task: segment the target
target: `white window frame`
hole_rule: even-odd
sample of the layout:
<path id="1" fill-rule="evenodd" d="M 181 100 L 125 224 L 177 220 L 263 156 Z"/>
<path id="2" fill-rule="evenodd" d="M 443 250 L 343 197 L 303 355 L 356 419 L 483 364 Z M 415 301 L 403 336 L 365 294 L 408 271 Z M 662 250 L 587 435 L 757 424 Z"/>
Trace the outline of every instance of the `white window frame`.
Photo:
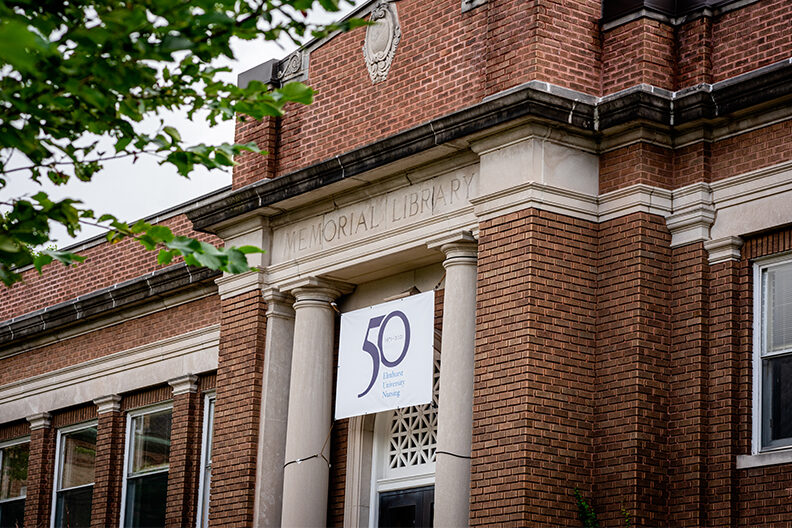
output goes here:
<path id="1" fill-rule="evenodd" d="M 763 375 L 763 359 L 774 356 L 791 354 L 789 350 L 763 354 L 765 336 L 765 309 L 767 300 L 764 287 L 763 275 L 766 270 L 778 266 L 792 264 L 792 253 L 789 252 L 768 257 L 754 260 L 753 287 L 753 370 L 752 399 L 752 443 L 751 450 L 753 455 L 786 450 L 792 450 L 792 443 L 786 445 L 763 447 L 763 387 L 762 383 Z"/>
<path id="2" fill-rule="evenodd" d="M 127 485 L 129 477 L 129 467 L 132 450 L 134 446 L 131 437 L 132 432 L 131 425 L 133 418 L 166 410 L 173 410 L 173 401 L 168 401 L 149 406 L 138 408 L 127 412 L 124 451 L 124 458 L 122 480 L 122 492 L 120 508 L 120 520 L 119 527 L 123 528 L 125 524 Z M 148 474 L 153 474 L 169 472 L 170 468 L 170 462 L 167 469 L 157 470 L 149 472 Z"/>
<path id="3" fill-rule="evenodd" d="M 30 443 L 30 436 L 25 436 L 17 438 L 0 442 L 0 468 L 2 468 L 2 450 L 8 447 L 12 447 L 18 445 L 26 443 Z M 0 504 L 25 499 L 26 501 L 27 493 L 27 485 L 25 488 L 25 493 L 23 496 L 0 500 Z"/>
<path id="4" fill-rule="evenodd" d="M 50 524 L 51 528 L 55 528 L 55 522 L 57 503 L 57 495 L 59 491 L 65 491 L 83 488 L 89 486 L 88 484 L 64 489 L 66 490 L 58 489 L 63 468 L 63 460 L 64 454 L 62 448 L 62 435 L 93 427 L 97 427 L 98 434 L 98 420 L 93 420 L 88 422 L 84 422 L 64 427 L 57 430 L 56 443 L 55 464 L 52 497 L 52 506 L 50 518 Z M 90 486 L 95 486 L 95 478 L 94 481 Z"/>
<path id="5" fill-rule="evenodd" d="M 400 490 L 405 490 L 427 486 L 435 484 L 435 478 L 436 462 L 431 462 L 426 464 L 393 470 L 391 475 L 383 475 L 388 464 L 388 439 L 390 425 L 394 411 L 387 411 L 377 414 L 375 421 L 372 455 L 372 472 L 370 498 L 369 526 L 374 527 L 378 526 L 379 518 L 379 493 Z"/>
<path id="6" fill-rule="evenodd" d="M 207 469 L 211 472 L 211 453 L 208 449 L 210 435 L 213 435 L 214 429 L 214 420 L 209 428 L 209 411 L 210 401 L 215 402 L 215 412 L 216 410 L 216 391 L 207 391 L 204 395 L 204 406 L 202 430 L 201 459 L 200 467 L 196 523 L 196 528 L 203 528 L 208 526 L 209 502 L 210 504 L 209 495 L 210 490 L 205 489 Z"/>

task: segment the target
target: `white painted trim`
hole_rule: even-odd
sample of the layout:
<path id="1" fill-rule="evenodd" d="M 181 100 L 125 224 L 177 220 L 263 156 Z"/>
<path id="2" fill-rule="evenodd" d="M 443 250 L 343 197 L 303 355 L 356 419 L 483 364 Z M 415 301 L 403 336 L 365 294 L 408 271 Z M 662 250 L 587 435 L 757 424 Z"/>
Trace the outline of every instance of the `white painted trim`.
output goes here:
<path id="1" fill-rule="evenodd" d="M 62 435 L 93 427 L 98 427 L 98 420 L 92 420 L 90 421 L 72 425 L 61 428 L 57 430 L 55 459 L 54 478 L 52 484 L 52 500 L 50 516 L 50 524 L 51 528 L 55 528 L 57 501 L 58 491 L 65 491 L 58 488 L 63 468 L 63 460 L 64 454 L 62 450 Z M 66 488 L 66 491 L 95 485 L 95 477 L 94 483 Z"/>
<path id="2" fill-rule="evenodd" d="M 208 372 L 216 369 L 220 335 L 219 324 L 204 328 L 95 359 L 0 386 L 0 406 L 3 410 L 3 421 L 11 421 L 38 412 L 54 410 L 73 403 L 86 402 L 110 394 L 117 394 L 164 382 L 166 377 L 181 374 Z"/>
<path id="3" fill-rule="evenodd" d="M 381 478 L 380 475 L 387 458 L 387 437 L 390 424 L 390 418 L 395 411 L 387 411 L 376 415 L 372 448 L 371 481 L 369 508 L 369 527 L 378 526 L 379 516 L 379 506 L 378 493 L 383 492 L 414 488 L 431 485 L 435 483 L 436 462 L 409 468 L 399 471 L 394 476 Z"/>
<path id="4" fill-rule="evenodd" d="M 30 438 L 29 434 L 24 436 L 0 442 L 0 449 L 2 449 L 16 445 L 25 443 L 30 442 Z"/>
<path id="5" fill-rule="evenodd" d="M 128 411 L 126 418 L 126 425 L 124 449 L 124 457 L 122 479 L 122 494 L 120 506 L 120 514 L 119 527 L 124 527 L 126 504 L 127 482 L 130 477 L 129 472 L 129 466 L 133 445 L 130 440 L 131 430 L 131 423 L 133 418 L 169 409 L 172 409 L 172 402 L 168 401 L 155 404 Z M 158 470 L 145 473 L 146 474 L 153 474 L 169 472 L 170 464 L 167 469 Z"/>
<path id="6" fill-rule="evenodd" d="M 206 392 L 204 396 L 204 408 L 202 426 L 202 435 L 199 481 L 197 508 L 196 509 L 196 528 L 208 528 L 208 507 L 206 512 L 207 516 L 204 519 L 203 511 L 204 507 L 205 481 L 208 453 L 207 451 L 209 434 L 213 434 L 213 423 L 211 432 L 209 428 L 209 404 L 211 400 L 216 400 L 216 393 L 214 389 Z"/>
<path id="7" fill-rule="evenodd" d="M 753 312 L 752 335 L 753 356 L 752 373 L 753 382 L 752 387 L 752 431 L 751 452 L 753 456 L 763 455 L 754 461 L 744 460 L 745 464 L 754 463 L 751 467 L 781 463 L 773 460 L 783 460 L 782 453 L 786 452 L 788 459 L 792 462 L 792 451 L 789 445 L 766 448 L 762 448 L 762 357 L 769 357 L 773 354 L 761 355 L 764 347 L 764 320 L 763 315 L 766 298 L 762 282 L 762 276 L 765 270 L 780 265 L 786 265 L 792 263 L 792 252 L 785 252 L 767 257 L 756 259 L 753 265 Z M 772 462 L 758 463 L 763 460 L 769 460 Z"/>

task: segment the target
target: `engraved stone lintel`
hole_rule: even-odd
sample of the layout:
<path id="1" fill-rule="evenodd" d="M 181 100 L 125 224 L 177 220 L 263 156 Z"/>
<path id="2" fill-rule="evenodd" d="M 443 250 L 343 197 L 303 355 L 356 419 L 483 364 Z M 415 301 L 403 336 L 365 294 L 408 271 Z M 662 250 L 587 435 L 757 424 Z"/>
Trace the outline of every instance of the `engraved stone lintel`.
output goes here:
<path id="1" fill-rule="evenodd" d="M 369 21 L 374 23 L 367 28 L 363 51 L 364 56 L 369 73 L 373 83 L 382 82 L 386 79 L 401 37 L 401 31 L 395 5 L 386 0 L 381 0 L 372 10 Z"/>

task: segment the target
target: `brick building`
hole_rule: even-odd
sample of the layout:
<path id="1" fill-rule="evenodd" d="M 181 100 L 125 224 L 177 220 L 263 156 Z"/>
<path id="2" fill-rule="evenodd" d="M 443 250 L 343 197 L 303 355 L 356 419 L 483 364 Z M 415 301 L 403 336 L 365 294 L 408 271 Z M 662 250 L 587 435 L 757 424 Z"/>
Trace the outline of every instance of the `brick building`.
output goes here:
<path id="1" fill-rule="evenodd" d="M 177 265 L 156 269 L 150 255 L 126 241 L 111 248 L 96 239 L 81 247 L 89 261 L 75 269 L 53 267 L 2 293 L 0 327 L 0 526 L 24 517 L 24 526 L 376 526 L 434 519 L 436 526 L 580 526 L 573 488 L 594 505 L 601 526 L 625 526 L 625 511 L 635 527 L 787 527 L 792 519 L 792 9 L 787 0 L 376 0 L 359 4 L 354 16 L 370 16 L 381 24 L 310 42 L 286 59 L 264 63 L 239 77 L 241 83 L 304 81 L 316 89 L 316 102 L 280 118 L 238 123 L 237 141 L 255 141 L 272 155 L 241 157 L 229 189 L 159 214 L 154 220 L 209 241 L 264 246 L 256 272 L 230 277 Z M 337 313 L 436 288 L 437 404 L 332 421 L 338 329 Z"/>

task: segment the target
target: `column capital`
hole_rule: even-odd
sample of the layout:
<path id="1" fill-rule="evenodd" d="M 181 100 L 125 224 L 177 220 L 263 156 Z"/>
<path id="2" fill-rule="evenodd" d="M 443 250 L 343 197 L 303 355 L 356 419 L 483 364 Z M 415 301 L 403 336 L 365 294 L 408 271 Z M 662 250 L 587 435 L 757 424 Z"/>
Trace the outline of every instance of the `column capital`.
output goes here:
<path id="1" fill-rule="evenodd" d="M 328 305 L 342 295 L 347 293 L 351 293 L 354 289 L 354 285 L 348 283 L 314 277 L 307 277 L 291 285 L 288 290 L 295 299 L 294 308 L 296 309 L 304 306 L 320 304 L 324 305 Z"/>
<path id="2" fill-rule="evenodd" d="M 443 252 L 446 258 L 443 262 L 443 266 L 447 269 L 451 266 L 458 265 L 463 265 L 474 266 L 477 264 L 478 242 L 470 232 L 463 231 L 450 236 L 444 237 L 429 243 L 428 247 L 434 249 L 438 249 Z"/>
<path id="3" fill-rule="evenodd" d="M 293 311 L 294 297 L 275 288 L 267 288 L 262 290 L 262 297 L 267 304 L 267 310 L 266 314 L 267 318 L 276 317 L 292 320 L 294 319 L 294 309 Z"/>
<path id="4" fill-rule="evenodd" d="M 704 247 L 708 252 L 709 256 L 708 260 L 710 265 L 731 260 L 740 260 L 741 256 L 741 248 L 743 244 L 743 240 L 739 237 L 735 236 L 729 236 L 704 242 Z"/>
<path id="5" fill-rule="evenodd" d="M 49 428 L 51 425 L 51 421 L 52 415 L 46 412 L 31 415 L 26 418 L 30 425 L 30 430 L 33 431 L 33 430 Z"/>
<path id="6" fill-rule="evenodd" d="M 192 374 L 187 374 L 167 381 L 172 388 L 174 396 L 191 393 L 197 393 L 197 383 L 198 377 Z"/>
<path id="7" fill-rule="evenodd" d="M 94 399 L 93 402 L 97 408 L 97 414 L 103 414 L 111 412 L 119 412 L 121 408 L 121 395 L 113 394 Z"/>

